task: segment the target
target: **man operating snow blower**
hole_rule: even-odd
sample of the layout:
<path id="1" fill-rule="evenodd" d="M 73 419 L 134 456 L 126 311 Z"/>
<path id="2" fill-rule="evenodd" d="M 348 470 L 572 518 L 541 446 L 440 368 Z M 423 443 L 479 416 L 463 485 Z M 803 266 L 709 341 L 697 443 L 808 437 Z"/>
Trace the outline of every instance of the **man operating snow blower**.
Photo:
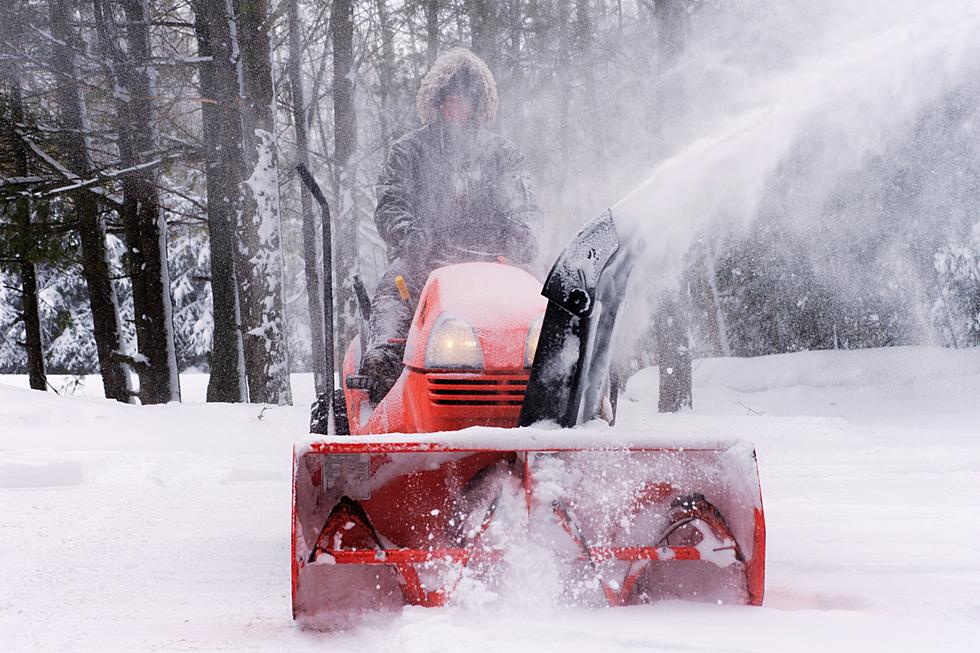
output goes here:
<path id="1" fill-rule="evenodd" d="M 546 552 L 544 567 L 555 570 L 545 600 L 576 605 L 626 605 L 675 598 L 762 604 L 764 576 L 764 520 L 754 451 L 749 444 L 711 437 L 673 438 L 646 431 L 622 431 L 593 423 L 604 412 L 616 324 L 635 258 L 643 243 L 618 233 L 612 208 L 587 223 L 557 257 L 543 284 L 522 268 L 534 257 L 534 224 L 538 215 L 517 150 L 484 128 L 496 105 L 492 76 L 483 62 L 466 50 L 451 50 L 426 75 L 417 101 L 424 126 L 394 144 L 381 179 L 376 221 L 393 257 L 374 299 L 365 338 L 354 338 L 347 347 L 331 412 L 318 401 L 310 434 L 293 448 L 291 583 L 294 618 L 331 627 L 350 613 L 396 609 L 403 605 L 442 606 L 475 590 L 483 597 L 513 585 L 525 592 L 527 552 Z M 321 193 L 325 249 L 329 253 L 329 213 Z M 303 181 L 319 192 L 307 170 Z"/>
<path id="2" fill-rule="evenodd" d="M 499 102 L 492 73 L 480 58 L 465 48 L 457 48 L 442 54 L 424 78 L 417 96 L 417 111 L 423 126 L 403 136 L 392 146 L 378 183 L 378 200 L 375 222 L 389 249 L 390 263 L 378 286 L 371 307 L 369 327 L 360 365 L 360 375 L 371 379 L 369 394 L 373 404 L 386 395 L 401 373 L 404 342 L 423 285 L 431 271 L 446 264 L 504 258 L 517 265 L 528 265 L 536 255 L 535 229 L 540 213 L 531 191 L 521 153 L 505 139 L 488 131 L 485 126 L 493 119 Z"/>

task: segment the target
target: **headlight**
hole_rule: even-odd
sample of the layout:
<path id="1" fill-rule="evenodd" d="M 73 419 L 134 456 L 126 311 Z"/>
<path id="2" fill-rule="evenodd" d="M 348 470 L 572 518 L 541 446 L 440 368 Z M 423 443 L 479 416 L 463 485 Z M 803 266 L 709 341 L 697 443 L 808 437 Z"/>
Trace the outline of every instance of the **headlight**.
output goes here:
<path id="1" fill-rule="evenodd" d="M 542 314 L 529 328 L 525 346 L 524 357 L 524 364 L 525 368 L 531 368 L 539 341 L 543 323 L 544 316 Z"/>
<path id="2" fill-rule="evenodd" d="M 443 314 L 438 319 L 430 334 L 425 355 L 425 367 L 431 369 L 483 369 L 484 365 L 483 353 L 476 334 L 472 327 L 458 318 Z"/>

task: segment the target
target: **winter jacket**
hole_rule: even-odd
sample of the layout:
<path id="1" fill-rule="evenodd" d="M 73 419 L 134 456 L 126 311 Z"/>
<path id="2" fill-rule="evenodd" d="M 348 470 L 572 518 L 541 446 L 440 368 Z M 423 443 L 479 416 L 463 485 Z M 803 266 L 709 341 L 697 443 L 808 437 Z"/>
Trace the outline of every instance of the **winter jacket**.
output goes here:
<path id="1" fill-rule="evenodd" d="M 462 249 L 506 256 L 520 263 L 530 262 L 536 254 L 535 235 L 539 212 L 529 185 L 521 154 L 503 138 L 478 127 L 463 130 L 438 121 L 405 135 L 392 146 L 377 187 L 378 203 L 375 215 L 376 224 L 393 257 L 409 257 L 414 253 L 404 251 L 407 244 L 417 242 L 410 235 L 413 231 L 427 249 L 426 256 L 449 261 L 465 259 Z"/>
<path id="2" fill-rule="evenodd" d="M 379 232 L 388 245 L 391 258 L 426 257 L 430 262 L 473 259 L 461 250 L 508 256 L 516 262 L 529 263 L 536 255 L 535 234 L 539 216 L 520 152 L 503 138 L 487 131 L 484 125 L 493 119 L 497 105 L 497 93 L 492 74 L 481 59 L 466 49 L 457 48 L 442 55 L 423 79 L 417 98 L 419 117 L 424 126 L 406 135 L 393 144 L 378 183 L 375 219 Z M 439 107 L 448 88 L 467 87 L 474 102 L 474 117 L 465 129 L 440 120 Z"/>

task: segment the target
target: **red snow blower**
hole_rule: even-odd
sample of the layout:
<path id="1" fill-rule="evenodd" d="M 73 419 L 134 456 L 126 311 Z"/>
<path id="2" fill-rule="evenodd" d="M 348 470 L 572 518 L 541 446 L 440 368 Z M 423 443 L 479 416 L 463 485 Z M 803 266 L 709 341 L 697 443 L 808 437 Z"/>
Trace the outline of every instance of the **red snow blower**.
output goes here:
<path id="1" fill-rule="evenodd" d="M 348 346 L 340 377 L 341 389 L 321 395 L 314 409 L 314 424 L 331 426 L 295 445 L 292 517 L 292 604 L 294 617 L 329 621 L 340 614 L 410 605 L 438 606 L 464 599 L 475 588 L 506 596 L 507 588 L 520 588 L 528 564 L 547 566 L 554 582 L 550 598 L 560 605 L 628 605 L 675 598 L 760 605 L 763 601 L 765 530 L 755 453 L 749 443 L 714 439 L 682 440 L 614 428 L 596 418 L 609 415 L 609 363 L 616 316 L 625 291 L 632 255 L 621 248 L 610 211 L 588 224 L 558 258 L 543 287 L 526 271 L 498 262 L 461 263 L 434 270 L 423 288 L 406 342 L 401 377 L 376 406 L 356 373 L 360 352 L 359 338 Z M 305 169 L 301 173 L 329 221 L 327 204 Z"/>

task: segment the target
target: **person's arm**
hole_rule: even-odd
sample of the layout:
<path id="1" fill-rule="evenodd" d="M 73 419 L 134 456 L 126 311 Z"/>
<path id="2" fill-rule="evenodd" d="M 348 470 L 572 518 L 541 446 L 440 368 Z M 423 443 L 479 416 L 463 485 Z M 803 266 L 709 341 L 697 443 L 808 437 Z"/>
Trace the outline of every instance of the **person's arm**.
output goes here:
<path id="1" fill-rule="evenodd" d="M 409 241 L 421 232 L 416 213 L 416 199 L 418 195 L 417 180 L 417 158 L 410 143 L 399 141 L 392 146 L 379 178 L 376 188 L 378 202 L 375 212 L 375 222 L 379 233 L 396 257 L 402 255 Z"/>
<path id="2" fill-rule="evenodd" d="M 540 227 L 541 212 L 536 203 L 530 184 L 529 177 L 522 153 L 505 141 L 501 146 L 499 158 L 499 181 L 498 192 L 501 211 L 504 217 L 503 236 L 510 257 L 521 263 L 531 263 L 537 255 L 537 231 Z"/>

